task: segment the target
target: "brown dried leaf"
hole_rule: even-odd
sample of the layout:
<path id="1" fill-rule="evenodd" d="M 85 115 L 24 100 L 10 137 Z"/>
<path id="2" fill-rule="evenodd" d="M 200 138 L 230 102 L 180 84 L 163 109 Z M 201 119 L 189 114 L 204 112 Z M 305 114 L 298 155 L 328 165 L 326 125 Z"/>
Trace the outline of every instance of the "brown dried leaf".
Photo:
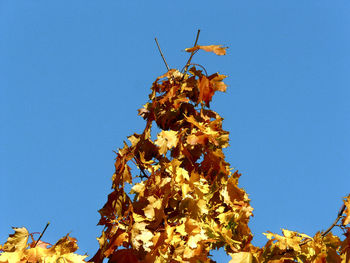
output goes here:
<path id="1" fill-rule="evenodd" d="M 190 48 L 186 48 L 185 51 L 190 52 L 194 52 L 200 49 L 204 50 L 208 52 L 213 52 L 217 55 L 226 55 L 226 51 L 227 47 L 223 47 L 222 45 L 213 45 L 203 46 L 197 45 L 197 46 Z"/>

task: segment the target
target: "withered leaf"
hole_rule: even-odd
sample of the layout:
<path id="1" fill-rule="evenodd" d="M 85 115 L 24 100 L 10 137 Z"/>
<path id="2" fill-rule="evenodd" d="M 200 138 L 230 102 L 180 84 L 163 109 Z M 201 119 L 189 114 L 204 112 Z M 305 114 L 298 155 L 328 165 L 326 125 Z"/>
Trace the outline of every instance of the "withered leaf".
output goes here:
<path id="1" fill-rule="evenodd" d="M 156 79 L 151 86 L 150 99 L 138 113 L 146 120 L 146 126 L 142 134 L 135 134 L 129 137 L 132 146 L 126 144 L 118 151 L 112 183 L 113 192 L 108 197 L 107 204 L 100 210 L 101 218 L 99 224 L 104 226 L 103 235 L 98 239 L 100 248 L 90 261 L 101 263 L 108 257 L 110 262 L 141 262 L 145 263 L 186 262 L 212 262 L 209 254 L 211 250 L 223 247 L 232 258 L 230 262 L 249 263 L 306 262 L 304 263 L 339 262 L 350 263 L 350 230 L 346 225 L 350 223 L 349 208 L 349 196 L 344 200 L 345 206 L 343 226 L 346 238 L 342 241 L 331 233 L 326 235 L 319 233 L 312 238 L 306 235 L 292 231 L 284 230 L 282 235 L 270 233 L 264 234 L 270 239 L 263 248 L 254 247 L 251 242 L 253 236 L 248 224 L 253 212 L 247 192 L 237 185 L 240 175 L 236 170 L 233 174 L 229 164 L 225 159 L 223 149 L 229 145 L 229 133 L 222 128 L 223 120 L 218 113 L 208 109 L 216 91 L 226 92 L 227 85 L 223 81 L 227 76 L 216 73 L 210 75 L 194 66 L 182 73 L 176 69 L 172 69 Z M 185 50 L 193 54 L 200 49 L 220 55 L 226 55 L 226 47 L 219 45 L 198 46 Z M 133 202 L 125 191 L 125 183 L 133 184 L 130 193 L 135 195 Z M 152 125 L 157 125 L 159 130 L 156 140 Z M 131 174 L 130 167 L 135 167 L 141 171 Z M 40 247 L 32 255 L 40 254 Z M 16 261 L 23 260 L 17 255 Z M 186 70 L 190 65 L 185 65 Z"/>
<path id="2" fill-rule="evenodd" d="M 13 228 L 15 232 L 14 234 L 10 234 L 9 237 L 6 242 L 2 247 L 2 251 L 3 250 L 6 252 L 11 252 L 25 249 L 28 245 L 27 245 L 29 234 L 26 228 L 25 227 L 19 228 L 13 227 Z"/>
<path id="3" fill-rule="evenodd" d="M 217 55 L 226 55 L 226 51 L 227 47 L 223 47 L 222 45 L 213 45 L 203 46 L 197 45 L 197 46 L 190 48 L 186 48 L 185 51 L 189 52 L 193 52 L 200 49 L 204 50 L 208 52 L 213 52 Z"/>
<path id="4" fill-rule="evenodd" d="M 58 262 L 77 263 L 81 263 L 85 262 L 86 255 L 82 256 L 74 253 L 78 248 L 76 243 L 76 239 L 69 237 L 68 235 L 62 238 L 54 245 L 48 248 L 48 246 L 43 244 L 47 242 L 42 242 L 42 246 L 35 246 L 34 248 L 34 243 L 30 244 L 27 244 L 28 238 L 28 232 L 26 228 L 22 227 L 23 228 L 14 228 L 15 234 L 10 235 L 8 241 L 1 247 L 4 252 L 0 254 L 0 263 L 33 263 Z"/>

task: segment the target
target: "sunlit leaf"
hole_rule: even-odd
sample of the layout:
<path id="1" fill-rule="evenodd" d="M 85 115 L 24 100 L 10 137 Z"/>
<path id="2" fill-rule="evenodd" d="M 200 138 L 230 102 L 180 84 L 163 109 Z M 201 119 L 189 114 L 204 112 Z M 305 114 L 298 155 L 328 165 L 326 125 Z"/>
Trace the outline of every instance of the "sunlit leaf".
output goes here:
<path id="1" fill-rule="evenodd" d="M 189 52 L 193 52 L 200 49 L 204 50 L 208 52 L 213 52 L 218 55 L 225 55 L 227 47 L 223 47 L 222 45 L 216 45 L 200 46 L 198 45 L 192 48 L 186 48 L 185 51 Z"/>

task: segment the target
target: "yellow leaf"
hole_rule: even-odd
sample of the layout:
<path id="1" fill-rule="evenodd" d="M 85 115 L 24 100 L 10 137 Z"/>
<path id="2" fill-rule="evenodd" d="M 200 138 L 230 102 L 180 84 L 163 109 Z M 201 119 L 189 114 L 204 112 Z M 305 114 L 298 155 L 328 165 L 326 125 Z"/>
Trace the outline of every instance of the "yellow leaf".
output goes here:
<path id="1" fill-rule="evenodd" d="M 155 209 L 160 209 L 162 206 L 162 200 L 158 198 L 153 197 L 155 196 L 151 196 L 147 198 L 149 202 L 149 204 L 145 207 L 144 212 L 145 216 L 149 219 L 153 220 L 155 216 Z"/>
<path id="2" fill-rule="evenodd" d="M 0 263 L 11 263 L 28 262 L 26 261 L 28 260 L 24 259 L 24 256 L 22 252 L 5 252 L 0 254 Z"/>
<path id="3" fill-rule="evenodd" d="M 181 185 L 182 195 L 183 199 L 190 191 L 191 189 L 189 185 L 190 184 L 184 183 Z"/>
<path id="4" fill-rule="evenodd" d="M 230 253 L 230 256 L 233 258 L 228 262 L 231 263 L 252 263 L 253 261 L 253 257 L 252 253 L 248 252 L 240 252 L 238 253 Z"/>
<path id="5" fill-rule="evenodd" d="M 141 222 L 139 223 L 135 223 L 132 228 L 131 233 L 131 238 L 134 248 L 139 249 L 141 245 L 145 251 L 149 252 L 151 251 L 150 247 L 154 245 L 153 244 L 152 240 L 154 235 L 153 234 L 150 230 L 146 229 L 147 223 L 145 222 Z"/>
<path id="6" fill-rule="evenodd" d="M 139 182 L 141 183 L 137 183 L 132 187 L 131 192 L 131 194 L 135 193 L 139 193 L 144 191 L 145 187 L 145 183 L 143 182 Z"/>
<path id="7" fill-rule="evenodd" d="M 175 180 L 177 183 L 181 183 L 185 180 L 189 180 L 190 179 L 188 171 L 180 167 L 179 166 L 181 162 L 179 160 L 175 159 L 171 161 L 171 166 L 169 166 L 168 170 L 171 174 L 175 175 Z"/>
<path id="8" fill-rule="evenodd" d="M 177 232 L 182 236 L 187 236 L 188 234 L 186 230 L 185 225 L 184 223 L 181 224 L 176 227 L 176 232 Z"/>
<path id="9" fill-rule="evenodd" d="M 29 234 L 26 228 L 25 227 L 19 228 L 13 227 L 13 228 L 15 232 L 14 234 L 10 234 L 9 237 L 4 245 L 3 244 L 2 250 L 4 250 L 6 252 L 12 252 L 25 249 L 27 247 L 27 243 Z"/>
<path id="10" fill-rule="evenodd" d="M 216 212 L 221 213 L 223 213 L 225 209 L 225 207 L 223 206 L 219 206 L 216 210 Z"/>
<path id="11" fill-rule="evenodd" d="M 105 232 L 103 230 L 101 237 L 95 239 L 99 240 L 98 241 L 100 248 L 102 248 L 105 243 L 107 239 Z"/>
<path id="12" fill-rule="evenodd" d="M 169 148 L 170 149 L 176 146 L 178 142 L 177 133 L 176 131 L 171 130 L 169 131 L 162 131 L 157 135 L 157 139 L 155 142 L 156 145 L 160 147 L 159 153 L 160 152 L 161 154 L 165 154 Z"/>
<path id="13" fill-rule="evenodd" d="M 73 253 L 68 253 L 70 254 L 66 254 L 59 257 L 58 260 L 55 261 L 58 263 L 58 262 L 67 263 L 85 263 L 84 259 L 88 256 L 84 255 L 80 255 Z M 57 261 L 60 260 L 62 261 Z"/>
<path id="14" fill-rule="evenodd" d="M 193 249 L 197 247 L 198 246 L 198 242 L 202 240 L 203 240 L 203 239 L 202 235 L 198 234 L 193 236 L 192 234 L 189 238 L 188 243 L 189 247 Z"/>
<path id="15" fill-rule="evenodd" d="M 138 223 L 144 221 L 145 219 L 143 216 L 136 213 L 132 213 L 134 214 L 132 215 L 135 222 Z"/>
<path id="16" fill-rule="evenodd" d="M 208 214 L 209 212 L 207 205 L 207 202 L 205 200 L 201 199 L 199 200 L 198 200 L 197 204 L 199 209 L 202 214 Z"/>
<path id="17" fill-rule="evenodd" d="M 140 140 L 141 135 L 139 134 L 135 134 L 133 135 L 128 137 L 129 141 L 131 142 L 132 146 L 135 146 Z"/>

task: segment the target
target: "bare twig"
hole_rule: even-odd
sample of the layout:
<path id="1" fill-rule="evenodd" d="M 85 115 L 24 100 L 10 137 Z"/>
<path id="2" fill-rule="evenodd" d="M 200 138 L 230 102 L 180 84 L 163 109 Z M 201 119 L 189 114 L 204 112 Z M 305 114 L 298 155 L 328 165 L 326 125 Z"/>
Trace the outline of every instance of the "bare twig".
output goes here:
<path id="1" fill-rule="evenodd" d="M 344 203 L 338 213 L 338 215 L 336 219 L 333 223 L 322 235 L 323 237 L 327 235 L 332 229 L 333 227 L 337 225 L 338 222 L 341 218 L 344 212 L 346 207 Z"/>
<path id="2" fill-rule="evenodd" d="M 157 45 L 158 49 L 165 64 L 168 71 L 171 69 L 169 67 L 162 52 L 158 42 L 156 37 L 155 40 L 155 41 Z"/>
<path id="3" fill-rule="evenodd" d="M 335 226 L 339 226 L 337 224 L 340 219 L 341 219 L 346 207 L 345 204 L 343 204 L 338 213 L 337 217 L 333 223 L 326 231 L 322 233 L 322 237 L 325 237 Z M 313 239 L 308 239 L 299 244 L 301 245 L 299 246 L 302 246 L 304 245 Z"/>
<path id="4" fill-rule="evenodd" d="M 148 178 L 147 174 L 145 173 L 143 165 L 142 165 L 140 160 L 135 156 L 134 158 L 137 164 L 137 165 L 145 178 Z"/>
<path id="5" fill-rule="evenodd" d="M 50 223 L 51 222 L 48 222 L 45 227 L 43 231 L 39 237 L 34 245 L 35 248 L 36 246 L 42 237 Z"/>
<path id="6" fill-rule="evenodd" d="M 191 52 L 190 58 L 188 60 L 184 68 L 184 73 L 186 73 L 191 62 L 193 56 L 197 51 L 198 50 Z M 194 45 L 194 47 L 198 45 L 197 44 L 200 32 L 200 29 L 198 29 L 196 39 Z"/>

